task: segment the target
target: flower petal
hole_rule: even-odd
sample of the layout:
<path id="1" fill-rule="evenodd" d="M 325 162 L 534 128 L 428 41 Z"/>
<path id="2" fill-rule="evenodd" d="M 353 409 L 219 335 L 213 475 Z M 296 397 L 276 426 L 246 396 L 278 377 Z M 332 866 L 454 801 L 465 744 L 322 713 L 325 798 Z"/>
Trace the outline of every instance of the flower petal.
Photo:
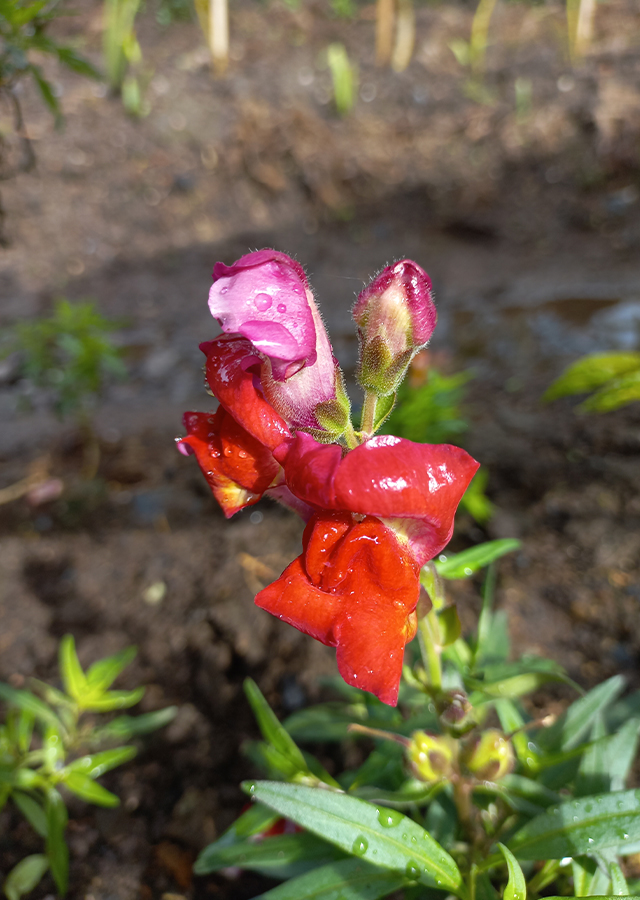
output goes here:
<path id="1" fill-rule="evenodd" d="M 426 445 L 387 435 L 376 436 L 339 458 L 337 446 L 320 444 L 309 435 L 297 433 L 293 442 L 276 450 L 275 455 L 284 466 L 287 483 L 294 494 L 316 509 L 341 510 L 376 516 L 386 520 L 411 519 L 411 530 L 403 527 L 401 535 L 407 539 L 420 565 L 441 551 L 451 537 L 455 511 L 479 464 L 462 449 L 449 445 Z"/>
<path id="2" fill-rule="evenodd" d="M 280 468 L 269 450 L 245 430 L 224 408 L 220 407 L 213 415 L 196 412 L 186 412 L 183 422 L 188 434 L 179 441 L 179 450 L 188 447 L 195 453 L 199 465 L 226 517 L 230 517 L 239 510 L 257 502 L 275 478 Z"/>
<path id="3" fill-rule="evenodd" d="M 271 449 L 291 439 L 291 434 L 285 421 L 278 415 L 256 387 L 256 379 L 249 368 L 260 363 L 248 339 L 235 337 L 220 337 L 215 340 L 201 344 L 201 348 L 207 357 L 206 368 L 206 377 L 211 389 L 220 402 L 243 427 L 246 431 L 263 444 Z"/>
<path id="4" fill-rule="evenodd" d="M 289 566 L 278 580 L 257 594 L 256 604 L 326 644 L 337 647 L 338 669 L 347 683 L 372 692 L 384 702 L 395 706 L 402 669 L 404 645 L 415 636 L 416 626 L 415 610 L 419 595 L 418 567 L 390 530 L 378 519 L 370 517 L 356 523 L 348 513 L 322 513 L 313 517 L 305 530 L 303 554 Z"/>
<path id="5" fill-rule="evenodd" d="M 214 269 L 214 281 L 209 296 L 210 312 L 220 323 L 225 332 L 239 334 L 249 339 L 257 350 L 274 361 L 274 377 L 283 379 L 290 363 L 297 361 L 315 361 L 316 347 L 316 329 L 309 301 L 312 297 L 302 267 L 285 254 L 269 249 L 245 255 L 230 267 L 218 262 Z"/>

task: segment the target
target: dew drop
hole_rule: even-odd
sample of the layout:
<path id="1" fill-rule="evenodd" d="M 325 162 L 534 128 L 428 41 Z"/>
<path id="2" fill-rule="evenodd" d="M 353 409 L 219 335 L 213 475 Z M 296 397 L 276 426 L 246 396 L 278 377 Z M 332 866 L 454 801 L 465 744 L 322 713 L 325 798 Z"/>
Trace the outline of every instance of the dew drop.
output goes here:
<path id="1" fill-rule="evenodd" d="M 233 449 L 229 446 L 225 446 L 223 452 L 226 457 L 230 457 L 233 453 Z"/>
<path id="2" fill-rule="evenodd" d="M 420 875 L 420 869 L 417 863 L 410 859 L 408 863 L 407 863 L 405 871 L 407 876 L 412 879 L 417 879 Z"/>
<path id="3" fill-rule="evenodd" d="M 622 836 L 623 840 L 627 840 L 629 838 L 629 834 L 624 832 Z"/>
<path id="4" fill-rule="evenodd" d="M 355 840 L 352 846 L 352 853 L 358 856 L 363 856 L 366 852 L 368 848 L 368 842 L 364 836 L 359 835 Z"/>
<path id="5" fill-rule="evenodd" d="M 277 305 L 277 311 L 282 314 L 286 312 L 287 308 L 285 304 L 282 303 Z"/>
<path id="6" fill-rule="evenodd" d="M 209 454 L 211 458 L 219 458 L 220 456 L 220 451 L 214 446 L 209 445 Z"/>
<path id="7" fill-rule="evenodd" d="M 584 808 L 586 813 L 588 813 L 592 811 L 593 807 L 594 806 L 590 803 L 587 803 Z"/>
<path id="8" fill-rule="evenodd" d="M 221 294 L 225 294 L 227 293 L 229 289 L 228 286 L 223 286 L 221 289 Z"/>
<path id="9" fill-rule="evenodd" d="M 255 296 L 254 301 L 255 306 L 258 311 L 263 312 L 267 310 L 271 307 L 272 303 L 272 299 L 270 295 L 266 293 L 260 293 Z"/>
<path id="10" fill-rule="evenodd" d="M 247 459 L 248 455 L 247 451 L 240 449 L 238 452 L 238 457 L 242 459 Z"/>
<path id="11" fill-rule="evenodd" d="M 386 828 L 395 827 L 402 821 L 403 817 L 402 813 L 394 810 L 387 809 L 383 809 L 378 811 L 378 820 L 381 825 Z"/>
<path id="12" fill-rule="evenodd" d="M 588 843 L 594 843 L 594 839 L 590 837 L 588 839 Z"/>
<path id="13" fill-rule="evenodd" d="M 417 839 L 416 836 L 412 836 L 411 839 L 411 843 L 415 844 L 417 843 Z"/>
<path id="14" fill-rule="evenodd" d="M 255 783 L 251 783 L 249 786 L 248 790 L 250 794 L 254 794 L 256 790 L 256 785 Z"/>

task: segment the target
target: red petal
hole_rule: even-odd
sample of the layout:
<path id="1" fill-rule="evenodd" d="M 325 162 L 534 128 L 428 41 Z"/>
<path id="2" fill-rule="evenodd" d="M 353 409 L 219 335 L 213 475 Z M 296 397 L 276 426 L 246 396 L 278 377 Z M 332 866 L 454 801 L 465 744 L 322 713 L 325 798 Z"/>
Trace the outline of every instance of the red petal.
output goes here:
<path id="1" fill-rule="evenodd" d="M 408 541 L 422 563 L 437 554 L 450 539 L 455 511 L 479 464 L 462 449 L 449 445 L 426 445 L 391 436 L 377 436 L 350 451 L 342 458 L 338 457 L 339 449 L 334 445 L 322 445 L 309 435 L 298 432 L 291 446 L 279 447 L 275 454 L 285 467 L 286 480 L 292 492 L 311 506 L 320 509 L 346 510 L 392 520 L 403 519 L 417 520 L 410 523 Z"/>
<path id="2" fill-rule="evenodd" d="M 307 527 L 304 538 L 305 552 L 289 566 L 277 581 L 260 592 L 255 600 L 258 605 L 324 643 L 337 647 L 337 660 L 340 673 L 348 683 L 374 693 L 385 703 L 395 705 L 402 668 L 404 645 L 415 636 L 416 624 L 415 610 L 419 594 L 418 567 L 396 538 L 393 532 L 377 519 L 369 517 L 358 524 L 346 513 L 315 515 Z"/>
<path id="3" fill-rule="evenodd" d="M 186 412 L 183 422 L 188 435 L 180 441 L 195 452 L 197 460 L 216 498 L 228 518 L 244 506 L 255 504 L 275 478 L 280 468 L 269 450 L 247 432 L 224 408 L 220 407 L 213 415 L 195 412 Z"/>
<path id="4" fill-rule="evenodd" d="M 246 369 L 254 362 L 259 363 L 252 346 L 247 339 L 234 337 L 222 337 L 200 346 L 207 355 L 206 372 L 207 380 L 211 389 L 220 402 L 243 428 L 258 441 L 272 450 L 283 442 L 292 439 L 287 424 L 274 410 L 255 386 L 253 373 Z"/>

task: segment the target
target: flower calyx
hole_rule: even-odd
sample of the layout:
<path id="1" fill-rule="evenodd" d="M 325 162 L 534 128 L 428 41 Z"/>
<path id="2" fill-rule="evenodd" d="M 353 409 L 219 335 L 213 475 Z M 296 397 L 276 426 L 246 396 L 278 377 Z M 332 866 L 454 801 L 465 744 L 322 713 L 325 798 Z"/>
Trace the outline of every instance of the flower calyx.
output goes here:
<path id="1" fill-rule="evenodd" d="M 411 736 L 411 740 L 407 748 L 407 758 L 412 771 L 416 778 L 424 782 L 431 784 L 444 780 L 450 780 L 456 769 L 457 748 L 454 740 L 448 736 L 433 734 L 423 731 L 416 731 Z"/>
<path id="2" fill-rule="evenodd" d="M 401 260 L 383 270 L 359 295 L 353 309 L 353 317 L 358 327 L 360 346 L 360 359 L 357 378 L 363 388 L 379 396 L 386 396 L 395 392 L 404 378 L 413 356 L 427 344 L 435 327 L 437 315 L 432 299 L 431 282 L 425 271 L 412 260 Z"/>
<path id="3" fill-rule="evenodd" d="M 461 761 L 464 767 L 477 779 L 481 781 L 498 781 L 512 770 L 514 763 L 514 753 L 511 743 L 504 734 L 496 729 L 488 729 L 467 743 L 461 754 Z"/>

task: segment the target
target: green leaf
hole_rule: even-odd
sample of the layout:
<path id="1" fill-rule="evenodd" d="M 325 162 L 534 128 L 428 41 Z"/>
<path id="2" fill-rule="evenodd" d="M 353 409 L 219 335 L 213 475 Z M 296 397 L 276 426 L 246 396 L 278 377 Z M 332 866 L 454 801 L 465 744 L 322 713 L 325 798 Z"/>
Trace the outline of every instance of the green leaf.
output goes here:
<path id="1" fill-rule="evenodd" d="M 529 692 L 546 683 L 553 682 L 560 682 L 574 684 L 559 665 L 550 660 L 536 657 L 523 657 L 518 663 L 501 663 L 485 666 L 482 671 L 483 679 L 468 677 L 464 678 L 465 684 L 469 689 L 478 691 L 489 697 L 501 697 L 510 698 L 517 697 Z"/>
<path id="2" fill-rule="evenodd" d="M 598 388 L 605 384 L 613 378 L 640 368 L 640 353 L 611 353 L 590 355 L 579 360 L 567 368 L 563 374 L 548 388 L 543 397 L 546 402 L 564 396 L 589 392 Z"/>
<path id="3" fill-rule="evenodd" d="M 68 884 L 69 850 L 64 835 L 67 822 L 67 811 L 63 799 L 56 789 L 51 788 L 47 794 L 46 805 L 47 827 L 46 853 L 54 880 L 60 894 L 65 895 Z"/>
<path id="4" fill-rule="evenodd" d="M 67 789 L 82 799 L 99 806 L 108 807 L 113 807 L 118 806 L 120 802 L 118 797 L 106 789 L 87 774 L 79 771 L 70 771 L 63 772 L 60 779 Z"/>
<path id="5" fill-rule="evenodd" d="M 591 857 L 578 857 L 572 858 L 572 872 L 574 884 L 574 892 L 576 897 L 590 896 L 591 888 L 597 868 L 597 862 Z"/>
<path id="6" fill-rule="evenodd" d="M 63 725 L 56 715 L 43 701 L 36 697 L 28 691 L 15 689 L 3 683 L 0 683 L 0 698 L 12 705 L 31 713 L 40 721 L 61 731 L 64 731 Z"/>
<path id="7" fill-rule="evenodd" d="M 614 379 L 581 404 L 579 409 L 588 412 L 607 412 L 615 410 L 630 403 L 640 400 L 640 369 Z"/>
<path id="8" fill-rule="evenodd" d="M 18 712 L 16 724 L 16 740 L 19 750 L 25 755 L 30 749 L 35 719 L 35 715 L 30 711 L 23 709 Z"/>
<path id="9" fill-rule="evenodd" d="M 610 736 L 605 752 L 607 770 L 611 780 L 610 789 L 614 791 L 620 791 L 626 789 L 626 781 L 636 756 L 637 747 L 640 734 L 640 718 L 631 718 L 615 733 Z"/>
<path id="10" fill-rule="evenodd" d="M 55 117 L 58 126 L 62 119 L 60 107 L 58 102 L 52 90 L 51 85 L 43 75 L 41 69 L 36 65 L 30 63 L 29 69 L 35 80 L 43 100 Z"/>
<path id="11" fill-rule="evenodd" d="M 613 894 L 619 896 L 628 896 L 629 892 L 628 885 L 625 877 L 618 862 L 614 860 L 609 863 L 609 872 L 611 880 L 611 889 Z"/>
<path id="12" fill-rule="evenodd" d="M 255 716 L 264 739 L 282 754 L 298 771 L 307 771 L 306 763 L 301 751 L 297 746 L 287 731 L 280 723 L 254 681 L 247 677 L 244 682 L 244 689 Z"/>
<path id="13" fill-rule="evenodd" d="M 47 838 L 47 819 L 46 814 L 40 803 L 27 794 L 20 791 L 14 790 L 11 796 L 20 811 L 38 834 L 43 838 Z"/>
<path id="14" fill-rule="evenodd" d="M 370 805 L 364 801 L 330 790 L 273 782 L 244 783 L 243 789 L 249 794 L 298 824 L 351 854 L 383 867 L 405 872 L 411 878 L 430 885 L 435 884 L 456 893 L 461 893 L 462 876 L 453 859 L 424 829 L 398 811 Z"/>
<path id="15" fill-rule="evenodd" d="M 65 691 L 75 700 L 79 701 L 88 693 L 87 686 L 87 680 L 78 659 L 76 651 L 74 638 L 71 634 L 67 634 L 61 640 L 59 648 L 59 665 Z"/>
<path id="16" fill-rule="evenodd" d="M 461 625 L 456 606 L 448 606 L 437 612 L 437 617 L 440 634 L 440 646 L 444 648 L 453 644 L 461 636 Z"/>
<path id="17" fill-rule="evenodd" d="M 621 899 L 620 895 L 589 895 L 590 900 L 621 900 Z M 567 900 L 567 896 L 551 896 L 549 897 L 545 897 L 545 900 Z M 640 895 L 626 895 L 622 900 L 640 900 Z"/>
<path id="18" fill-rule="evenodd" d="M 43 854 L 33 854 L 20 861 L 9 873 L 4 883 L 4 891 L 8 900 L 19 900 L 23 895 L 28 893 L 36 887 L 49 867 L 49 862 Z"/>
<path id="19" fill-rule="evenodd" d="M 178 711 L 178 706 L 171 706 L 164 709 L 133 717 L 125 715 L 114 718 L 111 722 L 96 731 L 95 736 L 102 741 L 111 739 L 118 740 L 125 740 L 154 731 L 167 725 L 174 719 Z"/>
<path id="20" fill-rule="evenodd" d="M 441 577 L 451 580 L 466 578 L 503 556 L 520 548 L 521 541 L 513 539 L 503 539 L 483 543 L 457 554 L 448 555 L 444 558 L 440 557 L 435 563 L 436 568 Z"/>
<path id="21" fill-rule="evenodd" d="M 246 838 L 266 832 L 272 827 L 279 817 L 275 812 L 258 803 L 254 803 L 215 841 L 205 849 L 216 848 L 216 851 L 223 848 L 240 842 Z"/>
<path id="22" fill-rule="evenodd" d="M 301 832 L 294 834 L 285 834 L 270 836 L 258 841 L 252 840 L 243 841 L 221 847 L 215 843 L 210 845 L 201 852 L 194 866 L 194 872 L 199 875 L 213 872 L 232 866 L 259 872 L 274 878 L 286 878 L 295 877 L 316 867 L 343 857 L 343 854 L 330 844 L 307 832 Z"/>
<path id="23" fill-rule="evenodd" d="M 625 685 L 625 680 L 621 675 L 616 675 L 597 686 L 570 706 L 555 723 L 548 728 L 539 731 L 536 735 L 536 741 L 541 747 L 551 750 L 565 750 L 577 746 L 589 732 L 598 713 L 605 710 L 622 691 Z"/>
<path id="24" fill-rule="evenodd" d="M 259 896 L 254 900 L 377 900 L 398 889 L 407 883 L 407 878 L 399 873 L 383 870 L 361 860 L 351 858 L 342 860 L 326 865 L 276 887 Z"/>
<path id="25" fill-rule="evenodd" d="M 512 733 L 511 742 L 520 763 L 526 771 L 536 771 L 538 767 L 537 753 L 534 745 L 524 727 L 526 723 L 515 703 L 509 699 L 501 699 L 496 701 L 495 708 L 502 728 L 507 734 Z"/>
<path id="26" fill-rule="evenodd" d="M 102 692 L 108 689 L 112 684 L 120 673 L 130 664 L 135 657 L 137 652 L 136 647 L 128 647 L 120 652 L 95 663 L 89 668 L 86 674 L 86 679 L 89 687 L 97 692 Z"/>
<path id="27" fill-rule="evenodd" d="M 576 779 L 575 790 L 575 795 L 579 797 L 593 795 L 609 791 L 611 779 L 608 772 L 607 757 L 607 747 L 608 741 L 602 740 L 607 737 L 603 714 L 600 710 L 595 719 L 591 735 L 593 742 L 586 750 L 581 760 Z"/>
<path id="28" fill-rule="evenodd" d="M 525 877 L 517 860 L 511 851 L 503 843 L 498 843 L 498 847 L 503 855 L 507 864 L 508 870 L 508 882 L 504 890 L 503 896 L 503 900 L 526 900 L 527 893 Z"/>
<path id="29" fill-rule="evenodd" d="M 106 712 L 130 707 L 135 705 L 143 698 L 146 689 L 142 687 L 137 689 L 129 691 L 108 691 L 98 697 L 86 696 L 78 703 L 83 710 L 97 712 Z"/>
<path id="30" fill-rule="evenodd" d="M 391 413 L 395 405 L 397 394 L 393 391 L 392 393 L 384 396 L 378 396 L 376 403 L 373 432 L 376 432 Z"/>
<path id="31" fill-rule="evenodd" d="M 640 789 L 585 798 L 564 803 L 528 822 L 509 842 L 510 848 L 518 858 L 527 860 L 554 859 L 589 854 L 611 847 L 620 847 L 620 852 L 624 852 L 624 843 L 640 839 Z"/>
<path id="32" fill-rule="evenodd" d="M 131 746 L 115 748 L 79 758 L 70 763 L 66 768 L 72 772 L 79 772 L 93 779 L 98 778 L 106 772 L 132 759 L 136 755 L 137 751 L 135 747 Z"/>

